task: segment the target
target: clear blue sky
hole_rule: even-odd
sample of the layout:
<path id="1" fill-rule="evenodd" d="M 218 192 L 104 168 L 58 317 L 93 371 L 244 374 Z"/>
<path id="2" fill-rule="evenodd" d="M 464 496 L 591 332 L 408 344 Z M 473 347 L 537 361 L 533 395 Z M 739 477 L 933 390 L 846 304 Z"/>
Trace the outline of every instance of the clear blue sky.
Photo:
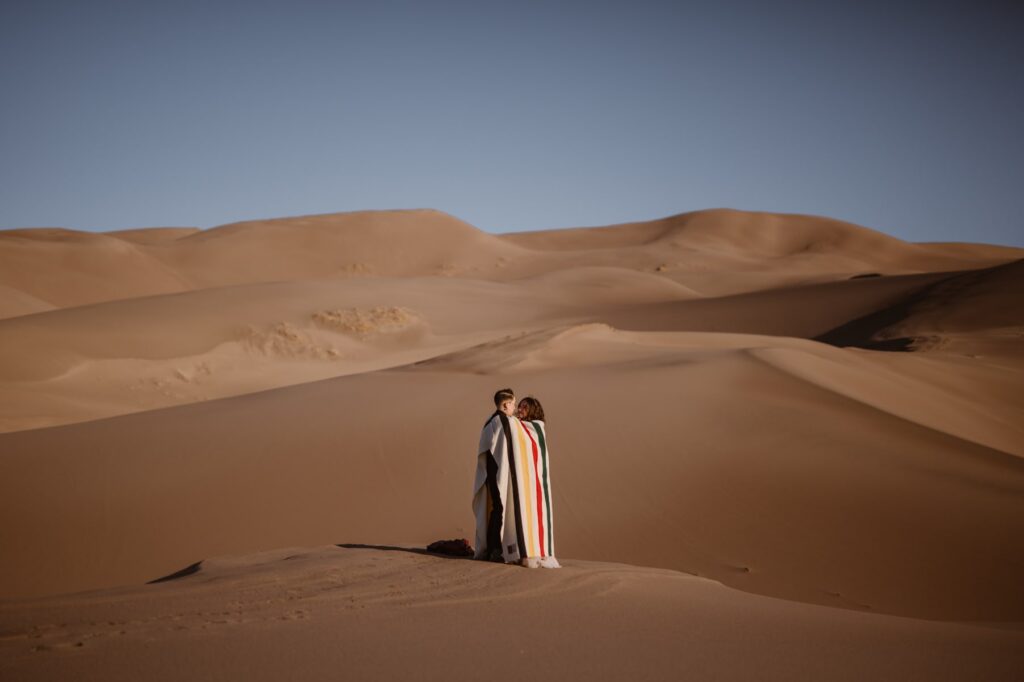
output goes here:
<path id="1" fill-rule="evenodd" d="M 1024 245 L 1024 10 L 1021 2 L 767 2 L 428 2 L 276 2 L 195 2 L 3 0 L 0 4 L 0 227 L 59 226 L 96 230 L 165 225 L 210 226 L 245 219 L 365 209 L 433 207 L 493 232 L 616 223 L 714 207 L 820 214 L 850 220 L 913 241 L 952 240 Z"/>

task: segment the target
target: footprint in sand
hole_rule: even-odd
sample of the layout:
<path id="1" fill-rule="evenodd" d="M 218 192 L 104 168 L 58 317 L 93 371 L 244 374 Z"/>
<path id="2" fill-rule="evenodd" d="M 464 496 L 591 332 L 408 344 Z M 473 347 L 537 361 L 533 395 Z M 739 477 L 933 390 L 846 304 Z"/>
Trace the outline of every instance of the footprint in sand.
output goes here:
<path id="1" fill-rule="evenodd" d="M 304 610 L 292 610 L 277 617 L 278 620 L 289 621 L 304 620 L 308 618 L 308 612 Z"/>
<path id="2" fill-rule="evenodd" d="M 50 644 L 43 643 L 37 645 L 32 648 L 33 651 L 48 651 L 71 650 L 84 647 L 85 646 L 85 642 L 81 640 L 71 640 L 73 641 L 58 642 Z"/>

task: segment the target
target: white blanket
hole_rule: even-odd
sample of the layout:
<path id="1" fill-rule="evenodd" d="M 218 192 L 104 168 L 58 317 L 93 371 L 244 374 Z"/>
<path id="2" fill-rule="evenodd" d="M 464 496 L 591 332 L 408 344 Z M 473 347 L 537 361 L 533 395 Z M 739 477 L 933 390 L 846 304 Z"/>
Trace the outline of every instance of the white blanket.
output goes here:
<path id="1" fill-rule="evenodd" d="M 492 509 L 499 509 L 501 554 L 506 563 L 518 563 L 532 567 L 559 567 L 554 550 L 550 470 L 546 433 L 543 421 L 524 421 L 496 412 L 483 427 L 480 438 L 473 498 L 473 508 L 476 519 L 475 554 L 478 559 L 488 553 L 488 521 Z M 492 461 L 491 474 L 494 480 L 488 483 L 488 458 Z"/>

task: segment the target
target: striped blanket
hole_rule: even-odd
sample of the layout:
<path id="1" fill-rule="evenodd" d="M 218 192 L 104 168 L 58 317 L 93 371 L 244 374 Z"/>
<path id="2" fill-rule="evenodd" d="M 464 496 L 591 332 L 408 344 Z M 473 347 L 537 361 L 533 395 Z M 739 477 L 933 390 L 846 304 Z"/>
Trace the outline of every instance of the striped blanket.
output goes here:
<path id="1" fill-rule="evenodd" d="M 481 433 L 474 489 L 473 506 L 476 522 L 476 558 L 484 558 L 493 548 L 489 546 L 500 541 L 500 554 L 506 563 L 518 563 L 531 567 L 559 568 L 554 552 L 550 471 L 545 427 L 543 421 L 524 421 L 496 412 L 486 423 Z"/>

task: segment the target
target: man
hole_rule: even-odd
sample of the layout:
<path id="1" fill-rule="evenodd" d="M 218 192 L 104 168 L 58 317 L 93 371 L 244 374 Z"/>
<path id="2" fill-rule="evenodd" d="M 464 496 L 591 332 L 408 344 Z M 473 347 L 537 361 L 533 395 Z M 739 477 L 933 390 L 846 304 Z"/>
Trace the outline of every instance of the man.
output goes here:
<path id="1" fill-rule="evenodd" d="M 510 470 L 506 463 L 510 451 L 513 446 L 510 435 L 511 419 L 515 420 L 516 402 L 514 391 L 510 388 L 502 388 L 494 394 L 495 411 L 484 425 L 480 439 L 476 477 L 474 486 L 473 507 L 476 518 L 475 559 L 505 563 L 508 551 L 503 550 L 504 537 L 512 533 L 503 533 L 506 510 L 503 501 L 507 498 L 500 492 L 507 489 Z M 516 500 L 506 500 L 516 504 Z"/>

